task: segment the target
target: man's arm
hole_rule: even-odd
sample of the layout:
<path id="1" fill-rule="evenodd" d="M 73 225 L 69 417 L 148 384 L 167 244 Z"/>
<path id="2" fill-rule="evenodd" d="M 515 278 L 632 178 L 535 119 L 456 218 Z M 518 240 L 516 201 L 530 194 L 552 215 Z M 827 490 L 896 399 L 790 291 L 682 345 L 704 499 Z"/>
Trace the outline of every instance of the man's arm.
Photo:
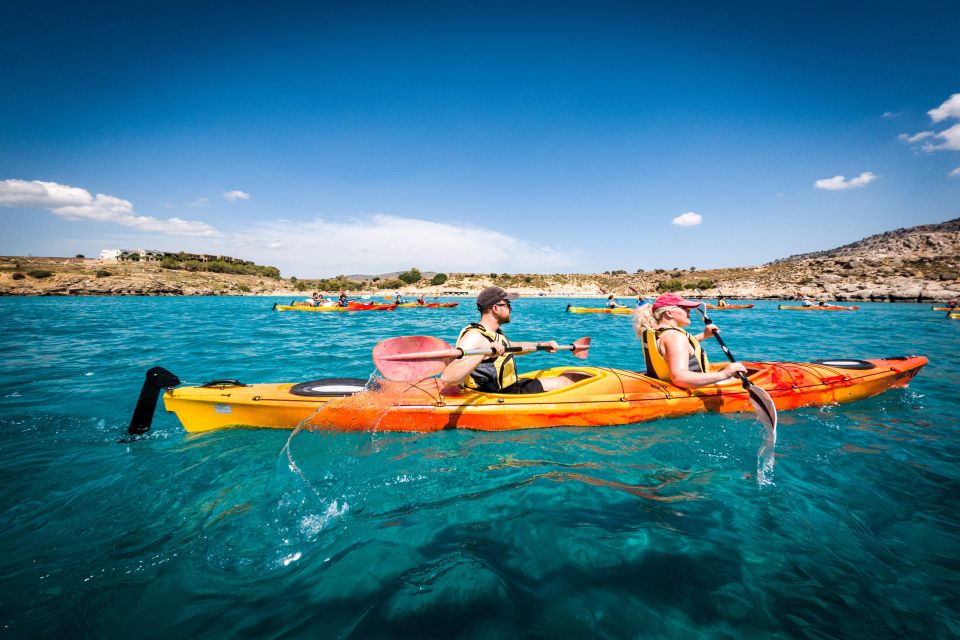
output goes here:
<path id="1" fill-rule="evenodd" d="M 460 385 L 481 363 L 488 355 L 478 355 L 474 356 L 467 356 L 454 360 L 447 365 L 440 378 L 442 384 L 447 387 Z M 492 343 L 477 331 L 469 331 L 462 338 L 459 345 L 463 350 L 478 349 L 488 349 L 492 347 L 497 350 L 499 356 L 503 354 L 503 347 L 498 343 Z"/>

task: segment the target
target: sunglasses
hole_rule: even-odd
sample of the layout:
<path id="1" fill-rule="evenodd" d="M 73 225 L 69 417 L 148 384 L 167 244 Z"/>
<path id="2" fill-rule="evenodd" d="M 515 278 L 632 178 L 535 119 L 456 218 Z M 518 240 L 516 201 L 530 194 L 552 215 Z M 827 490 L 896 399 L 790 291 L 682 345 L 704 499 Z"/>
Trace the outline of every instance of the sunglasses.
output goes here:
<path id="1" fill-rule="evenodd" d="M 498 306 L 502 305 L 507 307 L 509 309 L 511 308 L 511 304 L 509 301 L 505 300 L 497 303 L 493 306 Z"/>

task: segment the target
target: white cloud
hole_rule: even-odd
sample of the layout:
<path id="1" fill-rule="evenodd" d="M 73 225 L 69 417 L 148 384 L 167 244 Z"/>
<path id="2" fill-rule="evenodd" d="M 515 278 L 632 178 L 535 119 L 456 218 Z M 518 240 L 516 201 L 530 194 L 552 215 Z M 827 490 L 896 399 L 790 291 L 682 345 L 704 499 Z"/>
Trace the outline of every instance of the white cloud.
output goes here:
<path id="1" fill-rule="evenodd" d="M 960 118 L 960 93 L 955 93 L 938 107 L 929 111 L 928 114 L 935 124 L 949 118 Z"/>
<path id="2" fill-rule="evenodd" d="M 960 124 L 956 124 L 940 132 L 926 131 L 911 135 L 903 134 L 897 137 L 912 144 L 932 137 L 940 141 L 936 143 L 929 141 L 923 144 L 920 148 L 923 152 L 950 151 L 960 151 Z M 954 93 L 938 107 L 927 112 L 933 122 L 938 123 L 948 119 L 960 119 L 960 93 Z"/>
<path id="3" fill-rule="evenodd" d="M 693 212 L 687 212 L 672 219 L 672 224 L 683 227 L 687 227 L 699 225 L 702 221 L 702 217 L 700 214 Z"/>
<path id="4" fill-rule="evenodd" d="M 843 175 L 838 175 L 831 178 L 821 179 L 817 180 L 814 184 L 816 188 L 834 191 L 862 187 L 879 178 L 871 172 L 867 171 L 854 178 L 847 180 Z"/>
<path id="5" fill-rule="evenodd" d="M 247 193 L 241 190 L 232 190 L 223 193 L 222 196 L 225 199 L 231 202 L 242 200 L 248 200 L 252 197 Z"/>
<path id="6" fill-rule="evenodd" d="M 0 206 L 13 207 L 42 207 L 67 220 L 80 221 L 110 222 L 138 229 L 143 231 L 185 236 L 215 236 L 220 235 L 214 228 L 202 222 L 190 221 L 175 217 L 166 219 L 137 215 L 131 202 L 104 194 L 93 196 L 84 189 L 50 182 L 9 179 L 0 181 Z"/>
<path id="7" fill-rule="evenodd" d="M 579 258 L 578 252 L 562 251 L 516 238 L 501 232 L 474 226 L 463 226 L 383 214 L 345 220 L 318 219 L 305 223 L 282 221 L 263 222 L 243 230 L 228 242 L 232 245 L 245 244 L 244 255 L 263 264 L 275 264 L 286 274 L 309 277 L 356 273 L 376 274 L 417 266 L 422 269 L 446 271 L 489 272 L 560 272 L 573 268 Z M 281 257 L 275 250 L 280 247 L 284 250 Z"/>
<path id="8" fill-rule="evenodd" d="M 958 167 L 954 169 L 948 174 L 951 177 L 960 177 L 960 167 Z"/>
<path id="9" fill-rule="evenodd" d="M 882 114 L 883 119 L 894 119 L 900 116 L 900 112 L 895 112 L 887 111 Z"/>
<path id="10" fill-rule="evenodd" d="M 188 203 L 187 202 L 187 206 L 192 207 L 199 207 L 203 206 L 207 204 L 209 200 L 207 197 L 200 197 Z"/>
<path id="11" fill-rule="evenodd" d="M 934 137 L 944 141 L 938 144 L 928 143 L 923 145 L 923 150 L 929 152 L 945 150 L 960 150 L 960 124 L 957 124 L 941 132 L 936 133 Z"/>
<path id="12" fill-rule="evenodd" d="M 922 131 L 912 135 L 905 133 L 899 135 L 897 139 L 911 143 L 914 143 L 927 138 L 934 135 L 934 132 L 930 131 Z"/>

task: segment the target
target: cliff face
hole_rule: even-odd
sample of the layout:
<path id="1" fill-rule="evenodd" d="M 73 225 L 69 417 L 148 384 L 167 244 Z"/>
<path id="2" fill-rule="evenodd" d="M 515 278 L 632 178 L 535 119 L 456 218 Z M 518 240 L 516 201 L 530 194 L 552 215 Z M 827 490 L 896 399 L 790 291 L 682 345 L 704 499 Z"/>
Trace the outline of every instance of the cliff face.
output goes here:
<path id="1" fill-rule="evenodd" d="M 609 293 L 624 297 L 655 294 L 658 286 L 666 280 L 681 281 L 695 294 L 698 285 L 703 296 L 712 297 L 721 292 L 728 297 L 755 299 L 787 299 L 802 296 L 830 300 L 917 300 L 946 300 L 960 297 L 960 218 L 946 222 L 886 232 L 831 250 L 793 256 L 758 267 L 606 274 L 564 274 L 548 276 L 533 274 L 503 274 L 492 279 L 489 274 L 448 273 L 449 280 L 440 286 L 428 286 L 428 279 L 403 289 L 406 294 L 421 292 L 435 297 L 445 291 L 475 292 L 492 283 L 528 295 L 599 295 Z M 303 296 L 291 280 L 274 280 L 264 277 L 167 270 L 154 263 L 121 263 L 79 259 L 0 257 L 0 295 L 278 295 Z M 358 282 L 350 294 L 368 293 L 374 296 L 393 293 L 374 289 L 374 284 Z M 37 271 L 51 271 L 50 277 L 35 277 Z M 310 281 L 301 281 L 311 291 Z"/>

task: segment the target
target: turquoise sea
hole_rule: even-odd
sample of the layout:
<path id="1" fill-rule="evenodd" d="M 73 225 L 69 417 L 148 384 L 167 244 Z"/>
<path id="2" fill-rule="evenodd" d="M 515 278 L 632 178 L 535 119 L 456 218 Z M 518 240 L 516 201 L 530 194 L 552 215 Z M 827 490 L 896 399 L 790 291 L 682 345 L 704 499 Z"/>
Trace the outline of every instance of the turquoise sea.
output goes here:
<path id="1" fill-rule="evenodd" d="M 879 638 L 960 637 L 960 324 L 924 304 L 862 304 L 858 312 L 789 312 L 761 300 L 753 310 L 714 313 L 728 345 L 738 358 L 780 360 L 925 354 L 931 362 L 910 385 L 858 403 L 781 412 L 773 484 L 756 483 L 757 451 L 763 435 L 752 414 L 702 416 L 599 429 L 563 428 L 497 433 L 460 431 L 422 434 L 299 432 L 284 453 L 289 431 L 239 429 L 189 436 L 160 405 L 152 433 L 138 441 L 122 442 L 146 369 L 159 364 L 193 385 L 220 377 L 265 383 L 372 374 L 371 350 L 380 339 L 407 334 L 435 335 L 452 342 L 463 324 L 477 317 L 471 299 L 454 309 L 340 314 L 271 312 L 272 298 L 129 298 L 0 298 L 0 633 L 2 637 L 93 638 Z M 601 300 L 520 299 L 506 333 L 516 340 L 594 338 L 588 363 L 638 369 L 643 360 L 628 317 L 565 314 L 565 305 L 600 306 Z M 576 361 L 564 354 L 531 354 L 518 359 L 521 371 Z M 715 362 L 723 357 L 712 340 L 707 348 Z"/>

